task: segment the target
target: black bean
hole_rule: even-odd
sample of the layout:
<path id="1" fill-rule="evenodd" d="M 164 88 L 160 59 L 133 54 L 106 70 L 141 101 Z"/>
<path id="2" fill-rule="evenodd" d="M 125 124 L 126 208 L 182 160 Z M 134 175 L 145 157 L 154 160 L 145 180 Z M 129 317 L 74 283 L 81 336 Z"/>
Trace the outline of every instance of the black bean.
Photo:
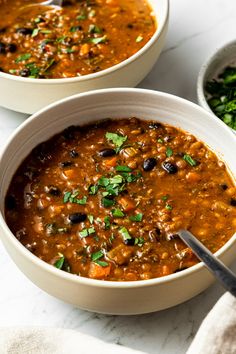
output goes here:
<path id="1" fill-rule="evenodd" d="M 231 206 L 236 206 L 236 199 L 235 198 L 231 198 L 230 203 Z"/>
<path id="2" fill-rule="evenodd" d="M 55 196 L 59 196 L 61 193 L 60 189 L 57 187 L 53 186 L 49 186 L 48 190 L 47 192 L 52 195 Z"/>
<path id="3" fill-rule="evenodd" d="M 2 27 L 4 28 L 0 28 L 0 34 L 7 32 L 6 31 L 6 27 Z"/>
<path id="4" fill-rule="evenodd" d="M 9 43 L 6 47 L 6 51 L 13 53 L 16 52 L 17 48 L 16 44 L 12 43 L 10 45 Z"/>
<path id="5" fill-rule="evenodd" d="M 75 126 L 71 126 L 67 128 L 63 131 L 62 135 L 63 133 L 63 137 L 67 140 L 70 140 L 74 138 L 75 134 L 76 127 Z"/>
<path id="6" fill-rule="evenodd" d="M 130 23 L 130 24 L 127 25 L 127 28 L 131 29 L 135 26 L 134 25 Z"/>
<path id="7" fill-rule="evenodd" d="M 145 159 L 143 163 L 143 167 L 144 171 L 151 171 L 157 164 L 157 160 L 154 158 L 148 158 L 146 159 Z"/>
<path id="8" fill-rule="evenodd" d="M 31 35 L 33 31 L 31 28 L 18 28 L 16 31 L 16 32 L 21 34 L 24 35 Z"/>
<path id="9" fill-rule="evenodd" d="M 177 173 L 178 169 L 176 165 L 172 163 L 168 162 L 163 162 L 162 167 L 164 170 L 170 174 L 174 174 Z"/>
<path id="10" fill-rule="evenodd" d="M 0 42 L 0 54 L 5 54 L 6 50 L 6 45 L 4 43 Z"/>
<path id="11" fill-rule="evenodd" d="M 149 124 L 149 129 L 158 129 L 163 127 L 161 123 L 155 122 Z"/>
<path id="12" fill-rule="evenodd" d="M 221 184 L 220 186 L 223 191 L 224 189 L 224 191 L 228 189 L 228 188 L 227 184 Z"/>
<path id="13" fill-rule="evenodd" d="M 68 0 L 63 0 L 62 6 L 64 7 L 68 6 L 72 6 L 73 2 L 72 4 L 72 1 Z"/>
<path id="14" fill-rule="evenodd" d="M 124 243 L 129 246 L 133 246 L 135 243 L 135 238 L 130 238 L 132 239 L 128 239 L 124 240 Z"/>
<path id="15" fill-rule="evenodd" d="M 110 157 L 115 155 L 116 153 L 114 149 L 106 148 L 107 149 L 103 149 L 98 152 L 99 156 L 104 157 Z"/>
<path id="16" fill-rule="evenodd" d="M 70 156 L 70 157 L 75 158 L 79 156 L 78 152 L 76 150 L 72 150 L 69 152 Z"/>
<path id="17" fill-rule="evenodd" d="M 30 70 L 27 68 L 20 70 L 19 74 L 21 75 L 19 76 L 26 77 L 30 76 Z"/>
<path id="18" fill-rule="evenodd" d="M 12 210 L 16 208 L 16 200 L 14 196 L 10 195 L 9 194 L 6 198 L 5 203 L 6 203 L 6 207 L 7 209 Z"/>
<path id="19" fill-rule="evenodd" d="M 69 214 L 69 219 L 72 224 L 76 224 L 82 222 L 84 222 L 86 220 L 87 216 L 85 213 L 74 213 L 70 215 Z"/>
<path id="20" fill-rule="evenodd" d="M 179 235 L 177 234 L 170 234 L 166 236 L 167 240 L 169 241 L 179 238 Z"/>
<path id="21" fill-rule="evenodd" d="M 59 166 L 63 168 L 71 166 L 73 163 L 70 161 L 65 161 L 63 162 L 62 162 L 58 165 L 61 165 Z"/>

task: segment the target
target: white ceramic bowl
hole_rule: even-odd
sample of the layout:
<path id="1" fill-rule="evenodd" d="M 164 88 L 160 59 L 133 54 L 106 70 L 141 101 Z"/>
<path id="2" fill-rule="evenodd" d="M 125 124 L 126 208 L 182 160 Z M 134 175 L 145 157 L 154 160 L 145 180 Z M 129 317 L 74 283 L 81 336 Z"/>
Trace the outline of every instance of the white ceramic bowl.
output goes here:
<path id="1" fill-rule="evenodd" d="M 26 113 L 33 113 L 45 106 L 57 100 L 78 93 L 85 92 L 92 90 L 113 87 L 134 87 L 146 76 L 153 66 L 158 58 L 164 45 L 164 42 L 168 27 L 169 5 L 169 0 L 148 0 L 154 11 L 158 26 L 156 31 L 152 37 L 143 48 L 126 60 L 105 70 L 92 74 L 79 77 L 59 79 L 39 79 L 25 78 L 0 72 L 0 105 L 13 110 Z"/>
<path id="2" fill-rule="evenodd" d="M 236 42 L 235 40 L 228 43 L 224 46 L 217 50 L 202 66 L 199 73 L 197 83 L 197 91 L 198 103 L 204 108 L 213 114 L 219 119 L 213 112 L 208 104 L 206 96 L 205 88 L 206 82 L 213 79 L 218 77 L 220 73 L 224 70 L 225 67 L 232 65 L 236 66 Z M 236 133 L 236 131 L 232 129 L 233 132 Z"/>
<path id="3" fill-rule="evenodd" d="M 224 159 L 234 175 L 236 175 L 235 153 L 236 143 L 236 138 L 230 130 L 220 121 L 197 105 L 172 95 L 148 90 L 118 88 L 90 92 L 63 99 L 62 101 L 55 103 L 37 113 L 22 124 L 15 132 L 5 148 L 0 160 L 0 236 L 10 256 L 25 275 L 41 288 L 52 295 L 81 308 L 102 313 L 115 314 L 138 314 L 151 312 L 167 308 L 185 301 L 199 293 L 211 284 L 213 278 L 201 263 L 191 268 L 175 274 L 150 280 L 127 282 L 115 282 L 95 280 L 81 277 L 64 272 L 42 261 L 31 253 L 16 239 L 7 226 L 4 220 L 4 200 L 10 181 L 18 166 L 34 147 L 69 126 L 82 124 L 109 117 L 114 118 L 125 118 L 133 116 L 150 120 L 157 120 L 187 130 L 206 143 Z M 216 254 L 227 264 L 235 258 L 236 250 L 235 235 Z"/>

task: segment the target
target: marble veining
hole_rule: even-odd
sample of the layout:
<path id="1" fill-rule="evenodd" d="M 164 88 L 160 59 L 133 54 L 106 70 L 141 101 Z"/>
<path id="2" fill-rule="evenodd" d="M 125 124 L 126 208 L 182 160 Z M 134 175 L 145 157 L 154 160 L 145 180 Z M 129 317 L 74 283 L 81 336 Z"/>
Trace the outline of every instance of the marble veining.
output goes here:
<path id="1" fill-rule="evenodd" d="M 64 303 L 50 296 L 39 289 L 33 284 L 21 273 L 10 259 L 2 245 L 0 243 L 0 279 L 1 283 L 0 300 L 0 326 L 15 326 L 19 325 L 38 326 L 48 326 L 74 329 L 110 342 L 140 350 L 150 354 L 181 354 L 185 352 L 192 340 L 202 320 L 223 292 L 222 288 L 216 284 L 191 300 L 174 308 L 151 314 L 136 316 L 109 316 L 86 312 Z M 160 58 L 148 76 L 140 83 L 139 87 L 169 92 L 196 102 L 196 78 L 201 65 L 210 54 L 217 48 L 236 37 L 235 17 L 236 9 L 236 0 L 177 0 L 170 0 L 170 25 L 165 48 Z M 7 139 L 17 126 L 23 122 L 27 116 L 19 113 L 0 108 L 0 149 L 6 144 Z M 231 268 L 236 272 L 236 262 Z"/>

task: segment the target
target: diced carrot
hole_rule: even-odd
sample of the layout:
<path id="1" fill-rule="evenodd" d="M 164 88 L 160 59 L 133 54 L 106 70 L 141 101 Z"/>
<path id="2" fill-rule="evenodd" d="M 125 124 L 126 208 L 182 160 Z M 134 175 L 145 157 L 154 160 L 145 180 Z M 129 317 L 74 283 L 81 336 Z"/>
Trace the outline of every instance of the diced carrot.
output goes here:
<path id="1" fill-rule="evenodd" d="M 162 270 L 162 272 L 163 276 L 171 274 L 171 271 L 169 266 L 165 265 L 163 265 Z"/>
<path id="2" fill-rule="evenodd" d="M 136 205 L 135 205 L 134 201 L 133 201 L 130 199 L 126 197 L 123 197 L 118 200 L 118 203 L 122 206 L 123 210 L 127 212 L 132 210 L 135 209 Z"/>
<path id="3" fill-rule="evenodd" d="M 115 167 L 117 162 L 117 157 L 115 157 L 117 156 L 113 157 L 109 159 L 104 160 L 104 165 L 107 167 Z"/>
<path id="4" fill-rule="evenodd" d="M 88 54 L 90 50 L 90 45 L 87 43 L 85 43 L 81 46 L 80 51 L 80 55 L 83 56 Z"/>
<path id="5" fill-rule="evenodd" d="M 110 274 L 111 269 L 111 265 L 109 265 L 105 267 L 99 265 L 99 264 L 92 262 L 91 262 L 88 274 L 89 277 L 95 279 L 102 279 L 106 277 Z"/>
<path id="6" fill-rule="evenodd" d="M 62 211 L 64 207 L 63 205 L 51 205 L 51 207 L 50 205 L 48 209 L 50 216 L 50 217 L 54 217 L 55 215 L 59 215 Z"/>
<path id="7" fill-rule="evenodd" d="M 68 170 L 63 171 L 63 173 L 66 178 L 67 179 L 71 179 L 75 178 L 77 173 L 76 170 L 72 169 L 68 169 Z"/>
<path id="8" fill-rule="evenodd" d="M 186 176 L 186 180 L 191 183 L 194 183 L 198 182 L 201 178 L 201 176 L 196 172 L 189 172 Z"/>

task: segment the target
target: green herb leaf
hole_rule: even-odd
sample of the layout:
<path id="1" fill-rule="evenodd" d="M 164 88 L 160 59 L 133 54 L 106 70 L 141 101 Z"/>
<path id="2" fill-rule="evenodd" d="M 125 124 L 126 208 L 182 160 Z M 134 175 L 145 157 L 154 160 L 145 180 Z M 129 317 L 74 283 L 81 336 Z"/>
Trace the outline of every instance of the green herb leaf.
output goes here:
<path id="1" fill-rule="evenodd" d="M 158 138 L 157 142 L 161 144 L 165 143 L 164 142 L 164 140 L 160 138 Z"/>
<path id="2" fill-rule="evenodd" d="M 39 28 L 34 28 L 32 33 L 31 37 L 33 37 L 37 36 L 40 30 Z"/>
<path id="3" fill-rule="evenodd" d="M 196 167 L 197 163 L 190 155 L 186 154 L 183 156 L 183 160 L 187 162 L 189 164 L 194 167 L 195 165 Z"/>
<path id="4" fill-rule="evenodd" d="M 66 53 L 70 54 L 73 53 L 75 52 L 73 51 L 76 51 L 71 48 L 67 48 L 66 51 Z"/>
<path id="5" fill-rule="evenodd" d="M 143 214 L 141 213 L 139 213 L 133 216 L 130 216 L 129 220 L 130 219 L 132 221 L 137 222 L 141 222 L 143 217 Z"/>
<path id="6" fill-rule="evenodd" d="M 169 147 L 167 147 L 166 150 L 166 155 L 167 157 L 171 157 L 173 154 L 173 150 Z"/>
<path id="7" fill-rule="evenodd" d="M 17 63 L 28 60 L 31 58 L 31 54 L 30 53 L 27 53 L 23 54 L 17 57 L 15 61 L 15 63 Z"/>
<path id="8" fill-rule="evenodd" d="M 49 34 L 53 32 L 50 30 L 40 30 L 40 32 L 44 34 Z"/>
<path id="9" fill-rule="evenodd" d="M 103 199 L 102 197 L 102 206 L 106 208 L 114 205 L 115 203 L 115 201 L 104 197 Z"/>
<path id="10" fill-rule="evenodd" d="M 125 227 L 121 227 L 119 230 L 120 233 L 124 241 L 129 239 L 133 239 L 132 238 L 129 233 L 128 231 Z"/>
<path id="11" fill-rule="evenodd" d="M 65 259 L 64 255 L 60 254 L 60 258 L 57 260 L 56 261 L 54 264 L 55 267 L 59 269 L 63 269 L 62 268 L 64 264 Z"/>
<path id="12" fill-rule="evenodd" d="M 94 218 L 94 216 L 89 214 L 88 217 L 88 221 L 89 219 L 90 224 L 93 224 Z"/>
<path id="13" fill-rule="evenodd" d="M 115 175 L 115 176 L 110 178 L 109 180 L 109 184 L 119 184 L 123 183 L 123 177 L 120 175 Z"/>
<path id="14" fill-rule="evenodd" d="M 140 34 L 136 39 L 136 43 L 138 43 L 142 41 L 143 39 L 143 38 Z"/>
<path id="15" fill-rule="evenodd" d="M 86 20 L 87 18 L 87 17 L 86 13 L 83 12 L 75 18 L 78 20 Z"/>
<path id="16" fill-rule="evenodd" d="M 49 67 L 50 69 L 52 65 L 55 64 L 55 59 L 51 59 L 46 65 L 44 69 L 44 73 L 45 72 L 49 70 Z"/>
<path id="17" fill-rule="evenodd" d="M 89 27 L 88 32 L 91 33 L 98 33 L 98 34 L 102 33 L 102 31 L 99 27 L 94 24 L 90 24 Z"/>
<path id="18" fill-rule="evenodd" d="M 87 201 L 87 197 L 85 196 L 81 199 L 76 199 L 75 203 L 76 201 L 76 203 L 81 205 L 85 205 Z"/>
<path id="19" fill-rule="evenodd" d="M 140 247 L 145 243 L 145 241 L 143 237 L 138 237 L 140 238 L 135 238 L 135 243 L 134 244 Z"/>
<path id="20" fill-rule="evenodd" d="M 165 208 L 168 210 L 172 210 L 173 208 L 170 204 L 166 204 Z"/>
<path id="21" fill-rule="evenodd" d="M 92 253 L 91 257 L 92 261 L 96 261 L 104 256 L 103 251 L 101 250 L 97 251 L 99 252 Z"/>
<path id="22" fill-rule="evenodd" d="M 118 148 L 120 148 L 124 143 L 127 140 L 127 136 L 124 136 L 114 133 L 107 132 L 105 136 L 108 141 L 112 141 L 113 144 Z"/>
<path id="23" fill-rule="evenodd" d="M 94 227 L 89 227 L 91 228 L 86 228 L 79 232 L 80 237 L 83 238 L 95 233 L 95 231 Z"/>
<path id="24" fill-rule="evenodd" d="M 109 242 L 112 243 L 114 241 L 115 237 L 113 233 L 112 233 L 109 239 Z"/>
<path id="25" fill-rule="evenodd" d="M 165 195 L 160 198 L 164 201 L 165 201 L 169 199 L 169 195 Z"/>
<path id="26" fill-rule="evenodd" d="M 63 199 L 63 203 L 65 203 L 69 202 L 69 200 L 71 196 L 72 193 L 70 192 L 66 192 L 64 195 Z"/>
<path id="27" fill-rule="evenodd" d="M 89 188 L 89 194 L 95 195 L 98 191 L 98 185 L 90 185 Z"/>
<path id="28" fill-rule="evenodd" d="M 115 168 L 117 172 L 130 172 L 133 170 L 127 166 L 121 165 L 119 165 L 115 167 Z"/>
<path id="29" fill-rule="evenodd" d="M 105 43 L 107 40 L 107 36 L 105 35 L 102 37 L 90 38 L 89 41 L 90 42 L 94 44 Z"/>
<path id="30" fill-rule="evenodd" d="M 121 218 L 125 216 L 125 214 L 121 211 L 122 210 L 118 208 L 116 209 L 111 210 L 113 217 L 121 217 Z"/>
<path id="31" fill-rule="evenodd" d="M 101 266 L 103 267 L 107 267 L 109 265 L 108 262 L 98 260 L 94 263 L 96 263 Z"/>
<path id="32" fill-rule="evenodd" d="M 105 229 L 109 229 L 111 225 L 110 221 L 110 217 L 108 216 L 107 215 L 104 219 L 105 227 Z"/>

